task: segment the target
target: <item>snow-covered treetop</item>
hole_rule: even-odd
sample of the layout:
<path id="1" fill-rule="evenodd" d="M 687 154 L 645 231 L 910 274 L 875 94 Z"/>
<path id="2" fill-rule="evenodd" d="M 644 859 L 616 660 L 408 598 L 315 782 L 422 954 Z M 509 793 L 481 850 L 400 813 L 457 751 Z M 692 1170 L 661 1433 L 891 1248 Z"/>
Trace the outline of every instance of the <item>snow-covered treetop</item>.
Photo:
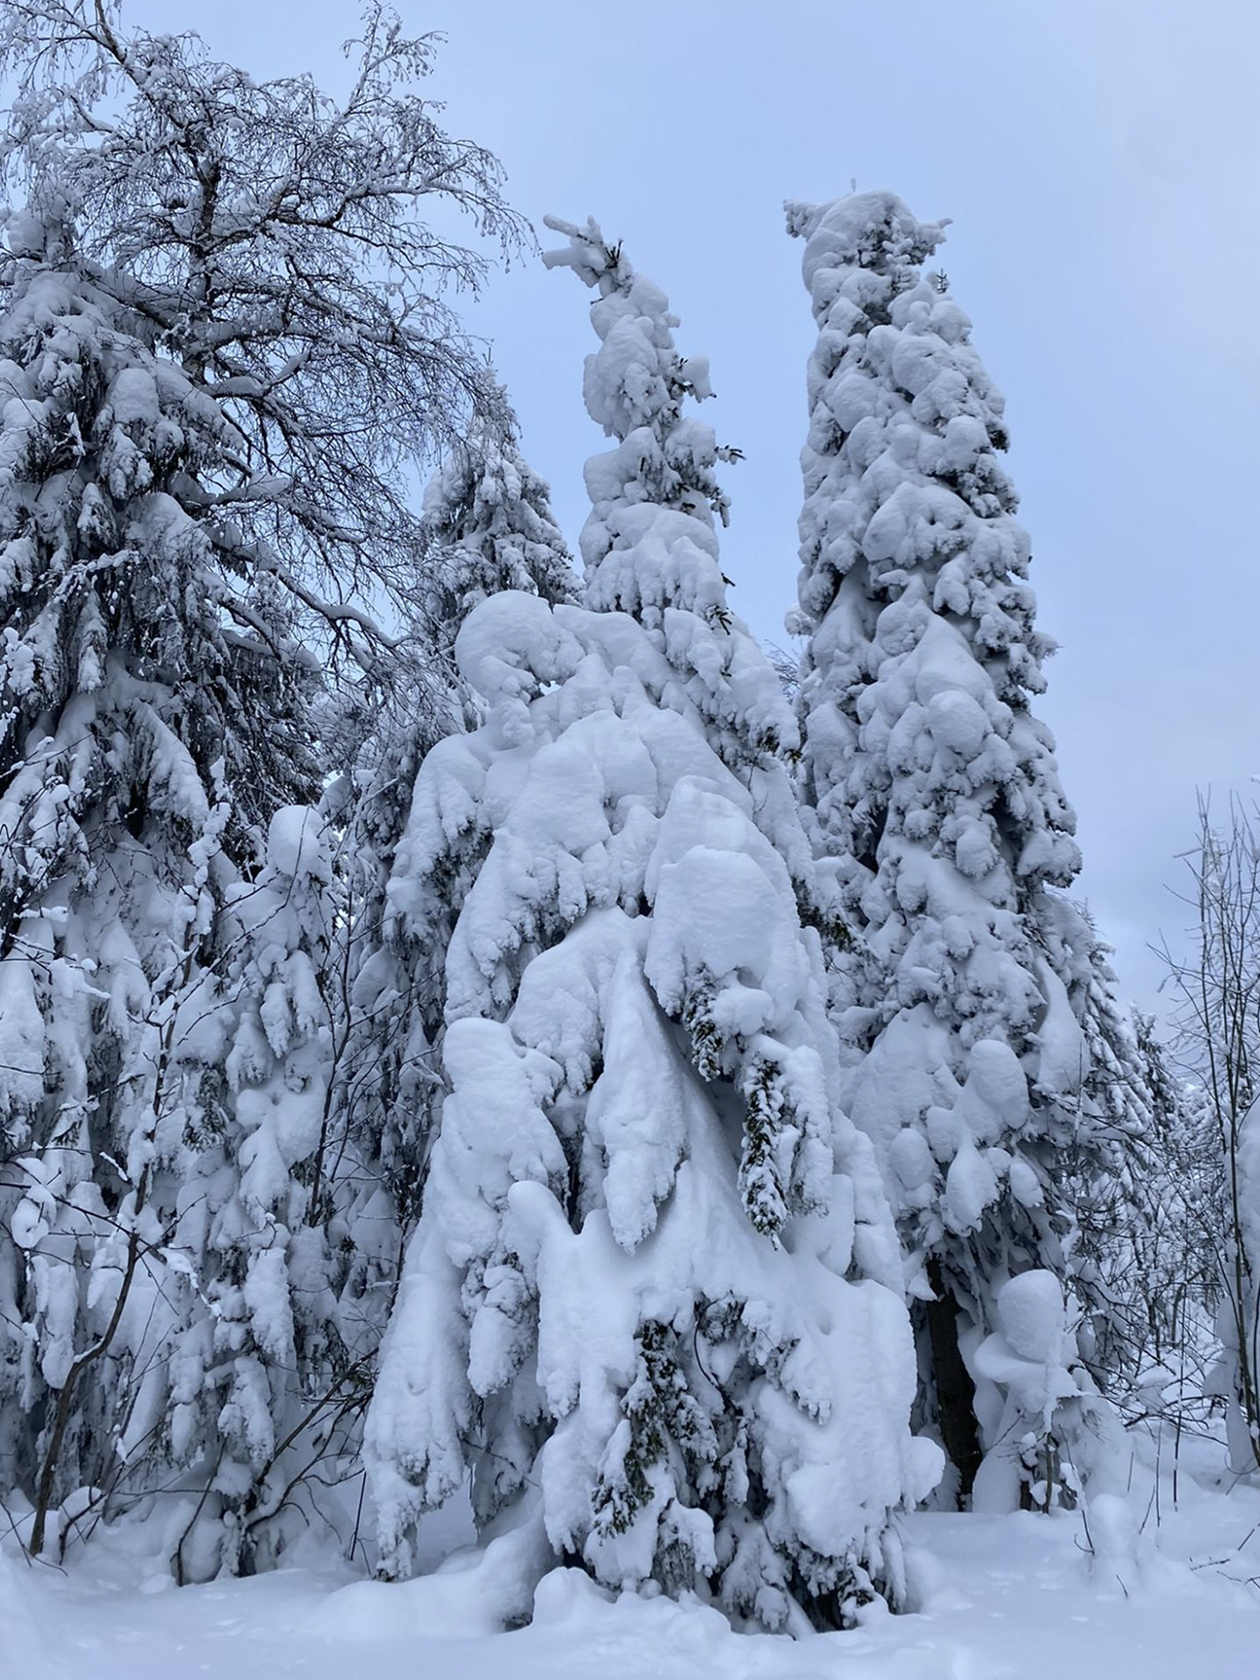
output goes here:
<path id="1" fill-rule="evenodd" d="M 717 461 L 737 459 L 738 451 L 718 448 L 712 428 L 684 414 L 685 399 L 711 397 L 707 359 L 680 357 L 672 333 L 678 322 L 659 287 L 634 271 L 619 247 L 609 246 L 593 220 L 581 227 L 548 217 L 545 225 L 568 237 L 568 245 L 543 257 L 548 266 L 567 266 L 600 294 L 590 313 L 601 347 L 585 360 L 584 395 L 589 414 L 618 445 L 586 462 L 585 481 L 593 506 L 579 541 L 587 575 L 586 604 L 597 611 L 628 611 L 648 629 L 678 676 L 685 696 L 724 737 L 719 748 L 727 760 L 796 749 L 799 733 L 769 662 L 727 603 L 728 580 L 721 571 L 713 515 L 726 522 L 728 503 L 714 475 Z"/>
<path id="2" fill-rule="evenodd" d="M 819 208 L 789 207 L 789 228 L 807 238 L 803 268 L 820 331 L 807 376 L 812 425 L 802 457 L 805 478 L 798 629 L 813 636 L 801 694 L 804 714 L 820 710 L 806 769 L 811 796 L 832 845 L 869 860 L 890 813 L 917 845 L 939 837 L 966 881 L 988 881 L 1000 858 L 1026 887 L 1042 881 L 1066 886 L 1079 867 L 1072 814 L 1059 787 L 1050 734 L 1028 713 L 1028 695 L 1043 691 L 1042 661 L 1054 644 L 1034 628 L 1035 598 L 1027 584 L 1030 541 L 1013 516 L 1018 500 L 996 453 L 1007 446 L 1002 404 L 970 342 L 970 321 L 936 279 L 925 277 L 920 265 L 943 236 L 939 224 L 919 224 L 892 194 L 872 192 Z M 832 750 L 836 704 L 858 732 L 840 753 Z"/>
<path id="3" fill-rule="evenodd" d="M 504 589 L 536 594 L 553 603 L 575 599 L 580 588 L 562 535 L 551 514 L 549 487 L 520 453 L 515 426 L 475 420 L 466 439 L 453 446 L 426 489 L 423 520 L 438 566 L 442 622 L 452 637 L 471 609 L 481 600 Z M 505 393 L 500 392 L 501 415 L 511 415 Z"/>
<path id="4" fill-rule="evenodd" d="M 872 280 L 857 290 L 864 307 L 877 309 L 893 295 L 917 283 L 923 262 L 943 240 L 948 221 L 920 224 L 900 199 L 888 191 L 852 195 L 821 205 L 790 201 L 785 205 L 788 233 L 808 241 L 803 266 L 807 286 L 813 291 L 816 313 L 827 310 L 835 294 L 829 296 L 826 280 L 815 290 L 819 270 L 825 268 L 837 275 L 851 268 L 869 271 Z"/>
<path id="5" fill-rule="evenodd" d="M 735 458 L 735 451 L 718 451 L 711 427 L 684 417 L 683 404 L 689 395 L 700 401 L 711 395 L 707 358 L 682 359 L 675 348 L 672 331 L 680 322 L 668 309 L 668 299 L 652 281 L 635 273 L 619 247 L 609 248 L 593 220 L 583 228 L 546 217 L 546 226 L 569 236 L 569 247 L 545 254 L 547 266 L 569 266 L 585 284 L 599 289 L 600 301 L 591 307 L 592 323 L 602 342 L 600 351 L 586 359 L 584 391 L 588 411 L 608 435 L 629 446 L 587 464 L 587 481 L 595 508 L 583 538 L 583 559 L 593 568 L 613 544 L 615 537 L 606 514 L 621 499 L 679 509 L 711 525 L 713 511 L 726 523 L 728 503 L 716 481 L 713 468 L 718 458 Z"/>

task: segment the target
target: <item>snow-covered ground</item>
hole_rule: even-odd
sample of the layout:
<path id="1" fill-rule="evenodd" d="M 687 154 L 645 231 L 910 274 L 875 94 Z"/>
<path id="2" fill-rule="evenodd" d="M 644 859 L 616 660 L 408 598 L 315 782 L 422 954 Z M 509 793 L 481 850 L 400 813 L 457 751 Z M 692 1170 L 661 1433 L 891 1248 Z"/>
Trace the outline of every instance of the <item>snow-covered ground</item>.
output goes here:
<path id="1" fill-rule="evenodd" d="M 223 1680 L 302 1675 L 318 1680 L 423 1676 L 429 1680 L 563 1680 L 566 1676 L 804 1680 L 839 1674 L 853 1680 L 1171 1680 L 1251 1680 L 1260 1665 L 1260 1489 L 1221 1477 L 1217 1450 L 1193 1446 L 1182 1454 L 1175 1507 L 1167 1441 L 1157 1503 L 1150 1464 L 1135 1464 L 1129 1499 L 1098 1514 L 1088 1535 L 1080 1515 L 963 1516 L 923 1513 L 909 1520 L 923 1610 L 896 1619 L 880 1611 L 858 1630 L 803 1639 L 734 1633 L 720 1614 L 701 1605 L 629 1596 L 613 1601 L 576 1571 L 547 1575 L 536 1595 L 532 1625 L 507 1633 L 493 1631 L 494 1620 L 513 1593 L 500 1562 L 467 1552 L 438 1572 L 399 1586 L 350 1579 L 344 1568 L 286 1570 L 246 1580 L 177 1589 L 148 1570 L 135 1543 L 101 1542 L 64 1572 L 26 1564 L 10 1549 L 0 1557 L 0 1674 L 26 1680 L 174 1680 L 205 1674 Z"/>

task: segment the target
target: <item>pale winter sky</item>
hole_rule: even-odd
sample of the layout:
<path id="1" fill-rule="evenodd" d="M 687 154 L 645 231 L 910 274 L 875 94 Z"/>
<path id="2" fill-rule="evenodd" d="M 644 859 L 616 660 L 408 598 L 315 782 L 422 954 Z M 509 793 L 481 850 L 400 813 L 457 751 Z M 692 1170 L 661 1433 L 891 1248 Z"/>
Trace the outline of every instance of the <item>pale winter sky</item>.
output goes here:
<path id="1" fill-rule="evenodd" d="M 1150 1004 L 1162 970 L 1146 949 L 1162 929 L 1176 944 L 1187 916 L 1169 892 L 1194 829 L 1195 788 L 1245 789 L 1260 766 L 1255 697 L 1260 611 L 1254 508 L 1260 497 L 1260 334 L 1255 303 L 1260 242 L 1260 8 L 1251 0 L 772 0 L 673 0 L 650 7 L 609 0 L 399 0 L 408 28 L 448 34 L 429 91 L 447 102 L 447 126 L 494 149 L 507 167 L 511 200 L 541 228 L 543 214 L 597 218 L 681 314 L 680 348 L 709 355 L 717 397 L 707 416 L 748 458 L 726 474 L 735 507 L 723 554 L 738 608 L 761 635 L 782 641 L 781 618 L 795 591 L 798 452 L 805 428 L 804 367 L 813 333 L 796 244 L 784 236 L 780 201 L 888 187 L 923 219 L 954 218 L 939 261 L 975 324 L 975 344 L 1006 399 L 1014 443 L 1010 462 L 1032 537 L 1041 626 L 1061 642 L 1040 712 L 1057 734 L 1064 785 L 1079 814 L 1086 894 L 1112 943 L 1128 995 Z M 552 484 L 557 514 L 574 543 L 586 510 L 580 468 L 599 441 L 581 405 L 581 360 L 593 344 L 583 289 L 529 259 L 495 281 L 469 322 L 489 339 L 522 418 L 526 451 Z M 262 75 L 309 69 L 334 92 L 345 76 L 337 48 L 358 17 L 353 0 L 130 0 L 129 18 L 153 29 L 196 28 L 215 51 Z"/>

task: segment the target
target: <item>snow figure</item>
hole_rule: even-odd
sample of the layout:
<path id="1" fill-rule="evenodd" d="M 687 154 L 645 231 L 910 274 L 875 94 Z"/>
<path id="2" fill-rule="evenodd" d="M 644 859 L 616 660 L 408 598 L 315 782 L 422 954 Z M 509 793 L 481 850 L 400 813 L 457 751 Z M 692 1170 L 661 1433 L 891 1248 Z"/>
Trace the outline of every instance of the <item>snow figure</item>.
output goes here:
<path id="1" fill-rule="evenodd" d="M 934 1481 L 940 1455 L 907 1429 L 915 1372 L 894 1232 L 870 1149 L 840 1111 L 820 938 L 801 918 L 815 890 L 809 851 L 779 754 L 795 744 L 794 720 L 765 657 L 727 605 L 711 511 L 722 508 L 712 430 L 682 414 L 683 398 L 708 392 L 703 363 L 677 356 L 666 299 L 591 227 L 555 224 L 570 242 L 552 257 L 599 291 L 591 312 L 601 347 L 586 363 L 586 406 L 616 442 L 586 466 L 594 508 L 581 539 L 588 587 L 582 608 L 506 591 L 476 606 L 455 641 L 458 670 L 485 707 L 482 727 L 438 744 L 422 766 L 390 889 L 395 914 L 420 936 L 456 908 L 444 975 L 446 1095 L 422 1214 L 386 1339 L 365 1439 L 386 1574 L 409 1572 L 414 1519 L 458 1490 L 470 1468 L 477 1524 L 620 1589 L 699 1590 L 737 1617 L 769 1628 L 845 1625 L 873 1593 L 901 1602 L 905 1585 L 893 1513 Z"/>
<path id="2" fill-rule="evenodd" d="M 1035 629 L 1027 536 L 1015 520 L 1016 496 L 998 458 L 1007 441 L 1002 405 L 970 343 L 970 324 L 940 275 L 923 273 L 943 228 L 917 222 L 897 197 L 880 191 L 788 210 L 789 231 L 805 239 L 804 272 L 820 334 L 807 373 L 811 423 L 805 448 L 799 612 L 792 627 L 809 638 L 802 674 L 803 792 L 817 850 L 835 872 L 845 908 L 860 935 L 845 962 L 838 1014 L 849 1067 L 845 1092 L 853 1119 L 873 1142 L 902 1229 L 919 1332 L 925 1420 L 938 1428 L 965 1498 L 990 1437 L 976 1415 L 969 1351 L 996 1326 L 995 1296 L 1011 1275 L 1034 1268 L 1067 1275 L 1073 1224 L 1067 1158 L 1081 1175 L 1110 1123 L 1092 1059 L 1100 1036 L 1100 946 L 1087 920 L 1062 894 L 1080 867 L 1072 813 L 1060 788 L 1051 734 L 1030 712 L 1052 644 Z"/>
<path id="3" fill-rule="evenodd" d="M 218 915 L 253 848 L 261 813 L 314 787 L 300 723 L 308 675 L 267 592 L 221 572 L 204 533 L 167 487 L 231 453 L 228 427 L 179 369 L 146 348 L 146 329 L 76 268 L 64 227 L 11 220 L 0 338 L 0 1105 L 4 1165 L 0 1225 L 0 1483 L 34 1502 L 33 1548 L 41 1548 L 50 1512 L 67 1493 L 88 1484 L 94 1517 L 130 1489 L 150 1459 L 169 1463 L 163 1339 L 196 1294 L 189 1257 L 169 1252 L 188 1139 L 218 1124 L 220 1071 L 196 1026 L 215 999 L 207 984 L 219 946 Z"/>
<path id="4" fill-rule="evenodd" d="M 972 1492 L 973 1509 L 1006 1513 L 1023 1500 L 1047 1512 L 1057 1504 L 1075 1505 L 1081 1495 L 1083 1474 L 1090 1477 L 1093 1492 L 1098 1492 L 1100 1475 L 1124 1469 L 1126 1458 L 1120 1421 L 1100 1397 L 1079 1358 L 1059 1279 L 1045 1270 L 1029 1270 L 1009 1279 L 996 1293 L 997 1330 L 975 1348 L 971 1363 L 977 1382 L 977 1409 L 984 1421 L 986 1438 L 993 1443 L 979 1468 Z M 1062 1456 L 1059 1437 L 1069 1435 L 1077 1448 L 1074 1458 Z M 1086 1455 L 1081 1450 L 1086 1442 L 1094 1448 Z"/>

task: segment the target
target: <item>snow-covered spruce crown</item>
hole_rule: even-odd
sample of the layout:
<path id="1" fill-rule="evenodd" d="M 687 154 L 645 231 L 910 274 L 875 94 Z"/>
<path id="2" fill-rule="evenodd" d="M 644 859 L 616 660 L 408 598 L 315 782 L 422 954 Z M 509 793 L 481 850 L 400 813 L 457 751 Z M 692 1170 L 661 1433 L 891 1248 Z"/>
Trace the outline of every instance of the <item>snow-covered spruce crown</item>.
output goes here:
<path id="1" fill-rule="evenodd" d="M 738 458 L 738 451 L 718 449 L 711 427 L 683 416 L 683 402 L 689 397 L 701 402 L 712 395 L 707 357 L 681 357 L 672 338 L 680 319 L 669 310 L 668 298 L 652 280 L 634 271 L 619 245 L 610 246 L 592 218 L 583 227 L 546 216 L 545 226 L 568 237 L 567 246 L 543 254 L 546 267 L 570 267 L 584 284 L 597 289 L 600 297 L 591 307 L 591 322 L 600 340 L 600 350 L 585 360 L 584 397 L 589 414 L 609 436 L 624 442 L 643 430 L 621 468 L 627 483 L 645 475 L 654 479 L 652 501 L 677 506 L 706 521 L 712 511 L 726 524 L 727 501 L 712 475 L 716 460 Z M 691 494 L 671 495 L 668 467 L 679 473 Z M 648 457 L 659 452 L 670 460 L 654 462 Z M 665 480 L 654 482 L 660 468 L 667 467 Z M 646 498 L 634 490 L 628 499 L 637 502 Z"/>
<path id="2" fill-rule="evenodd" d="M 919 279 L 919 269 L 945 237 L 948 219 L 932 223 L 919 223 L 901 199 L 888 190 L 849 195 L 819 206 L 792 200 L 784 202 L 788 234 L 807 240 L 802 262 L 803 277 L 820 308 L 831 300 L 818 297 L 818 283 L 823 272 L 849 268 L 879 269 L 891 276 L 893 295 Z"/>
<path id="3" fill-rule="evenodd" d="M 769 664 L 727 601 L 728 580 L 721 569 L 715 519 L 727 523 L 728 501 L 716 479 L 716 463 L 740 458 L 737 450 L 718 447 L 712 427 L 683 411 L 687 400 L 711 397 L 707 358 L 680 356 L 672 332 L 678 321 L 661 289 L 630 266 L 619 244 L 609 246 L 593 219 L 581 226 L 548 217 L 545 225 L 567 236 L 568 245 L 543 256 L 548 267 L 567 267 L 600 293 L 589 310 L 600 348 L 586 358 L 583 387 L 587 411 L 616 445 L 589 458 L 583 472 L 592 507 L 579 541 L 586 577 L 585 606 L 599 612 L 627 612 L 648 630 L 710 725 L 728 736 L 724 750 L 738 757 L 797 750 L 798 735 L 792 711 Z"/>

